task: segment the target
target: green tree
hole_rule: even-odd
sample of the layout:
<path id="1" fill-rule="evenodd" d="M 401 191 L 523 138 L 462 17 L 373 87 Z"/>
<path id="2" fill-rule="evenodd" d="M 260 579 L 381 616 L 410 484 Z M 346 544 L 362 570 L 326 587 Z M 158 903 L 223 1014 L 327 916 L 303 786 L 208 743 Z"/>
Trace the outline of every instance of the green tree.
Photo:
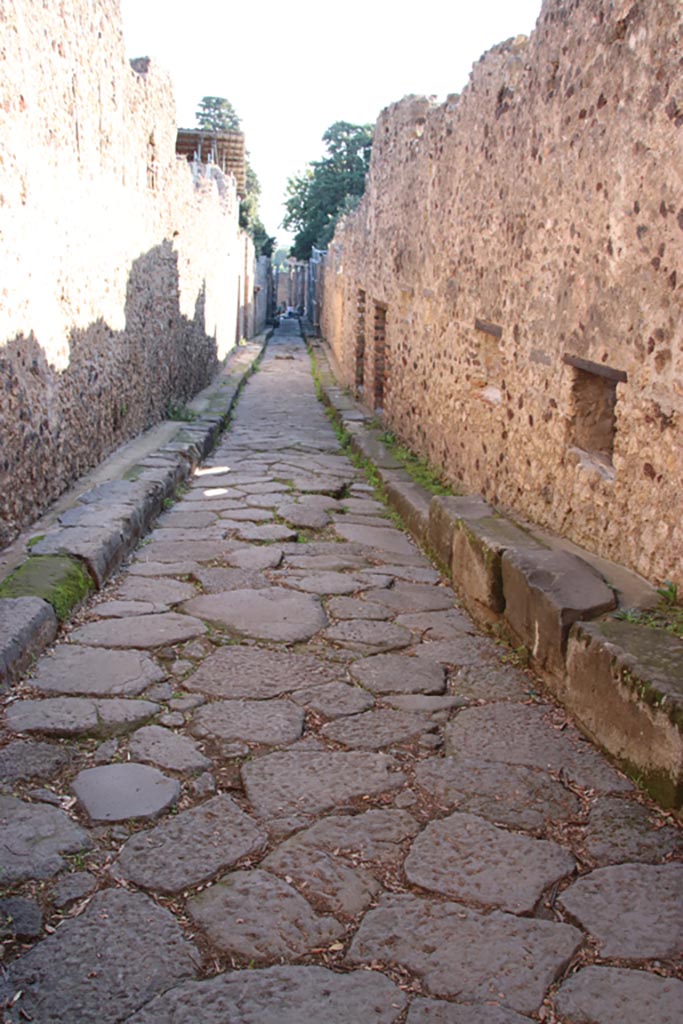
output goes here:
<path id="1" fill-rule="evenodd" d="M 241 131 L 241 121 L 234 108 L 228 100 L 222 97 L 210 96 L 205 96 L 199 102 L 196 115 L 197 126 L 202 129 L 212 131 Z"/>
<path id="2" fill-rule="evenodd" d="M 260 218 L 259 205 L 261 190 L 260 182 L 250 163 L 247 158 L 246 169 L 246 196 L 240 201 L 239 220 L 240 226 L 250 234 L 254 242 L 256 255 L 271 256 L 275 245 L 276 239 L 268 234 Z"/>
<path id="3" fill-rule="evenodd" d="M 296 231 L 291 254 L 299 259 L 308 259 L 312 247 L 325 248 L 331 240 L 339 217 L 350 210 L 363 194 L 371 153 L 373 125 L 355 125 L 341 120 L 330 126 L 322 137 L 328 153 L 323 159 L 310 163 L 302 175 L 288 179 L 284 227 Z"/>

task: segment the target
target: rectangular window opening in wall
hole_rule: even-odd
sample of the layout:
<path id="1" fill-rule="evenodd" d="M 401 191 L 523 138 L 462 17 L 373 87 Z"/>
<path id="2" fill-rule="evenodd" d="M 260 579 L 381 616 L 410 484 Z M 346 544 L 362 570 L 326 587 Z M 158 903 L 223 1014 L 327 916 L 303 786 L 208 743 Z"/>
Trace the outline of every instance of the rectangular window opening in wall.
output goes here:
<path id="1" fill-rule="evenodd" d="M 387 312 L 387 306 L 383 304 L 374 302 L 374 319 L 373 330 L 374 352 L 373 366 L 374 370 L 374 385 L 373 389 L 374 405 L 375 410 L 383 410 L 385 402 L 388 383 L 387 378 L 388 373 L 386 328 Z"/>
<path id="2" fill-rule="evenodd" d="M 365 325 L 366 309 L 366 294 L 363 289 L 359 289 L 357 295 L 356 335 L 355 354 L 355 385 L 356 391 L 362 393 L 364 384 L 365 366 L 365 357 L 366 329 Z"/>
<path id="3" fill-rule="evenodd" d="M 617 385 L 627 381 L 627 375 L 623 371 L 566 354 L 563 361 L 573 369 L 572 392 L 572 445 L 611 467 L 614 449 L 616 430 L 616 419 Z"/>

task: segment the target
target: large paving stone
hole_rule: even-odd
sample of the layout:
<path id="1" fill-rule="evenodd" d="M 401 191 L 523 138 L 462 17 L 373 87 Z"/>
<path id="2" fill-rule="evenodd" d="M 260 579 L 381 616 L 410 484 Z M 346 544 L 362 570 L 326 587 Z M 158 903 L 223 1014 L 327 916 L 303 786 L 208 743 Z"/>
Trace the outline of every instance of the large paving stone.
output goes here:
<path id="1" fill-rule="evenodd" d="M 186 603 L 182 608 L 191 615 L 197 615 L 233 633 L 259 639 L 289 642 L 306 641 L 328 624 L 319 597 L 301 593 L 296 593 L 280 587 L 272 587 L 268 589 L 254 591 L 246 589 L 215 595 L 201 596 Z"/>
<path id="2" fill-rule="evenodd" d="M 305 712 L 288 701 L 272 699 L 268 701 L 235 700 L 214 702 L 201 707 L 195 712 L 190 728 L 194 736 L 215 741 L 220 745 L 229 745 L 237 741 L 266 744 L 274 746 L 294 743 L 302 735 Z"/>
<path id="3" fill-rule="evenodd" d="M 43 915 L 39 905 L 33 900 L 22 897 L 8 897 L 0 900 L 0 940 L 12 936 L 22 940 L 29 940 L 39 937 L 43 929 Z"/>
<path id="4" fill-rule="evenodd" d="M 392 1024 L 401 1014 L 406 1002 L 405 994 L 380 972 L 356 971 L 345 974 L 336 973 L 317 966 L 276 966 L 267 969 L 231 972 L 205 981 L 186 983 L 166 992 L 128 1020 L 129 1024 L 222 1024 L 233 1021 L 243 1024 L 298 1024 L 321 1021 L 321 1012 L 327 1024 Z"/>
<path id="5" fill-rule="evenodd" d="M 188 582 L 172 579 L 161 579 L 153 580 L 136 577 L 127 577 L 117 589 L 117 595 L 121 600 L 138 601 L 144 601 L 171 606 L 192 597 L 196 592 L 194 586 Z"/>
<path id="6" fill-rule="evenodd" d="M 345 540 L 355 542 L 396 555 L 413 555 L 416 550 L 409 538 L 399 531 L 389 527 L 371 527 L 354 524 L 334 523 L 335 532 Z"/>
<path id="7" fill-rule="evenodd" d="M 306 592 L 321 595 L 349 595 L 360 589 L 362 585 L 358 579 L 342 572 L 327 571 L 314 573 L 306 575 L 285 575 L 288 584 L 296 589 Z"/>
<path id="8" fill-rule="evenodd" d="M 441 665 L 401 655 L 384 654 L 355 661 L 350 669 L 352 676 L 366 688 L 375 694 L 405 693 L 443 694 L 446 687 L 446 671 Z"/>
<path id="9" fill-rule="evenodd" d="M 253 570 L 221 567 L 205 567 L 197 571 L 195 575 L 199 580 L 205 593 L 210 594 L 222 593 L 231 590 L 254 589 L 263 589 L 271 585 L 270 580 L 261 572 Z M 187 595 L 188 598 L 194 595 Z"/>
<path id="10" fill-rule="evenodd" d="M 134 562 L 127 566 L 126 571 L 130 576 L 148 578 L 168 578 L 178 576 L 182 577 L 194 574 L 199 567 L 197 562 L 186 560 L 181 560 L 169 563 L 148 561 L 140 562 Z"/>
<path id="11" fill-rule="evenodd" d="M 557 844 L 508 832 L 468 813 L 456 813 L 445 819 L 431 822 L 414 842 L 405 863 L 406 876 L 410 882 L 459 900 L 496 907 L 518 914 L 531 913 L 546 888 L 573 872 L 576 866 L 572 855 Z"/>
<path id="12" fill-rule="evenodd" d="M 292 695 L 292 699 L 298 704 L 320 714 L 329 719 L 334 719 L 349 715 L 354 715 L 367 710 L 373 706 L 375 702 L 371 695 L 359 687 L 343 682 L 334 682 L 325 685 L 311 687 L 296 691 Z"/>
<path id="13" fill-rule="evenodd" d="M 26 700 L 10 705 L 6 713 L 6 727 L 15 732 L 33 732 L 57 736 L 95 735 L 102 736 L 125 732 L 136 726 L 145 722 L 160 710 L 159 705 L 151 701 L 120 698 L 100 699 L 91 699 L 80 697 L 58 697 L 39 700 Z"/>
<path id="14" fill-rule="evenodd" d="M 130 762 L 95 767 L 81 771 L 74 779 L 72 787 L 80 803 L 93 821 L 118 821 L 141 818 L 155 818 L 176 801 L 180 793 L 180 786 L 177 780 L 169 778 L 155 768 Z"/>
<path id="15" fill-rule="evenodd" d="M 131 737 L 129 744 L 129 752 L 133 760 L 151 763 L 159 767 L 181 772 L 194 772 L 211 768 L 212 762 L 200 752 L 197 746 L 190 738 L 158 725 L 151 725 L 137 730 Z"/>
<path id="16" fill-rule="evenodd" d="M 454 593 L 450 588 L 425 585 L 417 583 L 399 582 L 393 588 L 367 592 L 366 597 L 370 600 L 384 605 L 397 613 L 435 612 L 453 608 L 455 601 Z M 463 615 L 463 620 L 471 630 L 471 623 Z"/>
<path id="17" fill-rule="evenodd" d="M 318 916 L 307 901 L 291 885 L 267 871 L 257 869 L 249 871 L 238 871 L 226 876 L 188 901 L 187 909 L 192 918 L 203 928 L 212 944 L 225 953 L 257 961 L 281 958 L 293 959 L 310 953 L 313 949 L 333 943 L 343 932 L 343 926 L 331 916 Z"/>
<path id="18" fill-rule="evenodd" d="M 257 814 L 272 817 L 283 817 L 293 814 L 313 814 L 345 804 L 357 797 L 374 795 L 401 786 L 405 777 L 395 769 L 397 764 L 387 755 L 357 751 L 347 752 L 336 752 L 309 750 L 292 750 L 272 754 L 244 764 L 242 768 L 242 776 L 247 795 Z"/>
<path id="19" fill-rule="evenodd" d="M 330 553 L 322 553 L 316 554 L 310 552 L 311 544 L 297 545 L 297 552 L 286 555 L 286 567 L 302 569 L 311 572 L 323 571 L 342 572 L 346 570 L 357 570 L 368 565 L 366 558 L 361 555 L 347 553 L 345 545 L 336 545 L 337 551 Z"/>
<path id="20" fill-rule="evenodd" d="M 172 612 L 127 618 L 123 621 L 111 620 L 90 623 L 75 630 L 72 635 L 74 642 L 90 646 L 118 648 L 139 648 L 148 649 L 180 643 L 204 634 L 207 626 L 198 619 L 190 616 Z"/>
<path id="21" fill-rule="evenodd" d="M 416 766 L 416 781 L 433 796 L 440 805 L 458 809 L 513 828 L 535 831 L 544 830 L 550 821 L 570 819 L 579 812 L 580 806 L 576 796 L 544 771 L 526 766 L 489 762 L 456 756 L 424 761 Z"/>
<path id="22" fill-rule="evenodd" d="M 199 805 L 163 821 L 149 830 L 137 833 L 126 842 L 115 866 L 117 875 L 146 888 L 172 894 L 206 881 L 221 871 L 229 868 L 243 857 L 260 851 L 266 843 L 266 834 L 226 795 L 218 795 Z"/>
<path id="23" fill-rule="evenodd" d="M 294 527 L 312 529 L 322 529 L 330 523 L 330 517 L 324 510 L 308 507 L 308 503 L 285 502 L 278 506 L 278 515 L 290 525 Z M 330 499 L 333 505 L 335 499 Z"/>
<path id="24" fill-rule="evenodd" d="M 372 750 L 404 742 L 435 730 L 435 726 L 425 716 L 392 709 L 381 708 L 364 713 L 339 719 L 324 726 L 321 733 L 324 737 L 352 748 Z"/>
<path id="25" fill-rule="evenodd" d="M 573 883 L 559 898 L 561 905 L 599 941 L 601 956 L 640 959 L 651 957 L 664 958 L 678 955 L 683 947 L 683 863 L 672 863 L 664 865 L 627 864 L 597 869 Z"/>
<path id="26" fill-rule="evenodd" d="M 348 956 L 350 963 L 371 963 L 376 961 L 400 964 L 420 977 L 429 993 L 475 1003 L 493 1000 L 522 1013 L 533 1013 L 538 1010 L 549 986 L 566 966 L 582 941 L 582 933 L 571 926 L 519 917 L 498 911 L 482 914 L 457 903 L 426 900 L 410 895 L 388 895 L 381 898 L 377 908 L 367 913 L 353 941 Z"/>
<path id="27" fill-rule="evenodd" d="M 423 564 L 419 565 L 404 564 L 402 565 L 384 564 L 377 568 L 364 570 L 369 576 L 378 571 L 384 574 L 388 574 L 392 577 L 414 583 L 426 583 L 435 584 L 439 583 L 442 577 L 440 573 L 427 562 Z"/>
<path id="28" fill-rule="evenodd" d="M 594 1020 L 602 1024 L 642 1024 L 647 1021 L 658 1024 L 679 1024 L 683 1007 L 683 981 L 676 978 L 664 977 L 645 971 L 630 970 L 616 967 L 586 966 L 563 983 L 555 999 L 555 1009 L 566 1024 L 591 1024 Z"/>
<path id="29" fill-rule="evenodd" d="M 308 655 L 295 653 L 284 650 L 272 650 L 247 646 L 228 646 L 207 657 L 195 673 L 183 681 L 183 686 L 190 690 L 225 698 L 266 699 L 313 685 L 329 683 L 339 679 L 340 671 L 337 667 Z"/>
<path id="30" fill-rule="evenodd" d="M 106 510 L 102 510 L 103 525 L 98 527 L 74 526 L 54 529 L 49 532 L 32 547 L 32 555 L 70 555 L 85 562 L 91 575 L 95 580 L 100 589 L 111 574 L 120 564 L 123 558 L 134 544 L 137 536 L 134 525 L 122 519 L 114 519 L 109 522 Z"/>
<path id="31" fill-rule="evenodd" d="M 415 655 L 439 663 L 457 667 L 468 666 L 482 667 L 488 664 L 496 666 L 500 664 L 501 650 L 487 637 L 471 635 L 463 632 L 457 639 L 445 640 L 435 640 L 429 624 L 424 621 L 424 617 L 420 617 L 419 624 L 416 616 L 401 616 L 400 620 L 409 619 L 408 627 L 420 633 L 422 642 L 415 646 Z M 433 615 L 447 615 L 450 613 L 433 613 Z"/>
<path id="32" fill-rule="evenodd" d="M 446 610 L 426 611 L 413 612 L 409 611 L 401 612 L 395 621 L 419 635 L 424 639 L 433 641 L 446 640 L 460 640 L 460 638 L 475 635 L 475 631 L 471 621 L 465 614 L 458 609 L 450 607 Z M 438 593 L 444 593 L 443 588 L 438 588 Z M 374 595 L 374 590 L 368 593 Z"/>
<path id="33" fill-rule="evenodd" d="M 248 542 L 283 542 L 296 540 L 298 535 L 296 530 L 283 525 L 274 523 L 270 524 L 252 524 L 244 523 L 235 525 L 235 530 L 239 538 Z"/>
<path id="34" fill-rule="evenodd" d="M 246 545 L 231 553 L 225 560 L 227 564 L 236 568 L 256 571 L 279 567 L 283 557 L 282 548 L 271 545 L 266 547 Z"/>
<path id="35" fill-rule="evenodd" d="M 18 1005 L 30 1020 L 44 1024 L 86 1023 L 117 1024 L 171 986 L 193 976 L 200 958 L 197 949 L 186 940 L 171 913 L 155 904 L 145 895 L 118 890 L 110 890 L 95 895 L 83 914 L 62 924 L 58 930 L 13 963 L 8 971 L 7 992 L 11 995 L 21 989 L 22 995 Z"/>
<path id="36" fill-rule="evenodd" d="M 30 664 L 33 658 L 45 648 L 56 636 L 58 624 L 54 610 L 47 602 L 37 597 L 0 598 L 0 690 L 4 689 L 12 679 L 17 678 Z"/>
<path id="37" fill-rule="evenodd" d="M 49 779 L 70 763 L 72 752 L 66 748 L 58 745 L 39 741 L 14 740 L 0 750 L 0 789 L 10 787 L 14 782 L 32 779 Z"/>
<path id="38" fill-rule="evenodd" d="M 97 649 L 68 644 L 56 646 L 52 653 L 41 658 L 38 662 L 30 685 L 43 691 L 67 694 L 114 696 L 135 696 L 152 684 L 164 678 L 166 673 L 148 655 L 138 651 L 125 651 Z"/>
<path id="39" fill-rule="evenodd" d="M 485 661 L 483 663 L 463 666 L 454 671 L 450 678 L 450 687 L 453 692 L 468 699 L 490 702 L 503 700 L 520 702 L 526 699 L 531 692 L 535 692 L 537 686 L 532 677 L 513 666 L 492 663 Z"/>
<path id="40" fill-rule="evenodd" d="M 327 602 L 327 611 L 333 618 L 340 619 L 386 620 L 393 617 L 393 613 L 390 609 L 375 603 L 361 599 L 341 596 L 333 598 Z"/>
<path id="41" fill-rule="evenodd" d="M 575 729 L 567 725 L 561 729 L 552 727 L 547 706 L 499 703 L 490 706 L 463 710 L 448 728 L 447 734 L 450 751 L 459 756 L 511 764 L 524 764 L 562 773 L 580 785 L 602 791 L 623 791 L 631 788 L 630 784 L 617 773 L 589 742 L 583 740 Z"/>
<path id="42" fill-rule="evenodd" d="M 584 840 L 584 847 L 591 859 L 599 865 L 624 862 L 638 862 L 659 863 L 671 855 L 680 856 L 683 852 L 683 834 L 677 829 L 669 825 L 663 825 L 661 818 L 640 804 L 615 797 L 604 797 L 597 799 L 591 808 Z"/>
<path id="43" fill-rule="evenodd" d="M 358 815 L 330 816 L 282 843 L 263 861 L 263 866 L 291 881 L 329 913 L 354 916 L 364 910 L 381 887 L 372 874 L 372 865 L 397 865 L 403 857 L 402 842 L 414 836 L 419 828 L 415 819 L 405 811 L 374 809 Z"/>
<path id="44" fill-rule="evenodd" d="M 410 644 L 413 639 L 410 631 L 392 623 L 386 622 L 355 620 L 349 620 L 338 623 L 326 629 L 322 634 L 323 638 L 331 642 L 366 654 L 379 653 L 391 650 L 404 648 Z"/>
<path id="45" fill-rule="evenodd" d="M 483 1004 L 458 1004 L 437 1000 L 418 998 L 412 1002 L 405 1024 L 530 1024 L 531 1018 L 520 1015 L 513 1011 L 500 1006 Z"/>
<path id="46" fill-rule="evenodd" d="M 48 878 L 60 871 L 65 865 L 62 854 L 74 854 L 90 848 L 91 842 L 87 834 L 60 809 L 46 804 L 30 804 L 10 796 L 0 796 L 0 883 L 4 887 L 26 880 Z"/>
<path id="47" fill-rule="evenodd" d="M 136 561 L 143 562 L 180 563 L 184 561 L 200 562 L 219 561 L 224 561 L 234 548 L 233 543 L 220 539 L 171 541 L 155 541 L 153 533 L 151 543 L 141 548 L 136 555 Z"/>

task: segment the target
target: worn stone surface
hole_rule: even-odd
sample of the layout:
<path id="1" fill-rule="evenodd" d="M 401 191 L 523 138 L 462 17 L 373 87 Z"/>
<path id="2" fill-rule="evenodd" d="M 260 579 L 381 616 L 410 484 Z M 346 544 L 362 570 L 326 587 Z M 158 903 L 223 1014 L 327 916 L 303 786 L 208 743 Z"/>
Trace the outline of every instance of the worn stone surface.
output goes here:
<path id="1" fill-rule="evenodd" d="M 309 593 L 323 595 L 349 595 L 360 589 L 361 585 L 358 579 L 341 572 L 328 571 L 299 576 L 290 574 L 285 577 L 290 586 Z"/>
<path id="2" fill-rule="evenodd" d="M 458 900 L 496 907 L 518 914 L 531 912 L 546 888 L 572 873 L 576 866 L 572 855 L 557 844 L 511 833 L 497 827 L 472 814 L 456 813 L 449 817 L 429 824 L 413 844 L 405 863 L 406 876 L 410 882 Z"/>
<path id="3" fill-rule="evenodd" d="M 0 598 L 0 688 L 4 689 L 10 680 L 17 678 L 28 666 L 33 658 L 45 648 L 54 638 L 57 632 L 57 618 L 51 606 L 38 597 Z"/>
<path id="4" fill-rule="evenodd" d="M 334 526 L 335 532 L 346 540 L 373 547 L 385 552 L 389 552 L 395 555 L 413 555 L 416 550 L 414 546 L 407 536 L 399 531 L 390 527 L 374 527 L 336 522 Z"/>
<path id="5" fill-rule="evenodd" d="M 339 677 L 339 670 L 308 655 L 285 651 L 233 645 L 219 650 L 205 659 L 196 672 L 183 681 L 187 689 L 225 698 L 267 699 L 311 685 L 331 682 Z"/>
<path id="6" fill-rule="evenodd" d="M 406 1024 L 529 1024 L 530 1019 L 513 1011 L 497 1005 L 478 1003 L 457 1004 L 438 1000 L 418 998 L 412 1001 Z"/>
<path id="7" fill-rule="evenodd" d="M 114 620 L 90 623 L 75 630 L 71 638 L 77 643 L 90 646 L 118 648 L 137 648 L 150 649 L 165 645 L 183 642 L 204 634 L 207 627 L 199 619 L 173 612 L 126 618 L 125 622 Z"/>
<path id="8" fill-rule="evenodd" d="M 53 1024 L 62 1024 L 66 1021 L 97 1021 L 103 1024 L 115 1024 L 168 988 L 194 975 L 198 958 L 197 949 L 183 937 L 179 926 L 169 911 L 158 906 L 145 895 L 118 890 L 110 890 L 96 895 L 82 915 L 63 924 L 58 930 L 13 963 L 8 973 L 8 992 L 22 991 L 20 1006 L 33 1020 Z"/>
<path id="9" fill-rule="evenodd" d="M 404 582 L 398 582 L 390 589 L 371 590 L 366 593 L 368 600 L 384 605 L 389 608 L 397 614 L 440 611 L 452 608 L 455 602 L 455 598 L 450 588 L 429 586 L 424 584 Z"/>
<path id="10" fill-rule="evenodd" d="M 486 637 L 462 633 L 456 639 L 444 640 L 434 639 L 432 626 L 421 617 L 418 624 L 415 617 L 399 617 L 403 619 L 410 618 L 409 627 L 419 633 L 422 642 L 416 644 L 414 652 L 416 656 L 452 666 L 475 666 L 481 669 L 486 665 L 500 666 L 501 650 Z M 445 613 L 432 613 L 440 616 Z"/>
<path id="11" fill-rule="evenodd" d="M 559 903 L 599 941 L 601 956 L 641 959 L 647 957 L 664 958 L 677 955 L 683 945 L 683 864 L 672 863 L 659 866 L 644 864 L 627 864 L 597 869 L 574 882 L 559 898 Z"/>
<path id="12" fill-rule="evenodd" d="M 242 776 L 248 797 L 258 815 L 282 816 L 290 814 L 313 814 L 344 804 L 355 797 L 375 794 L 395 788 L 403 782 L 403 774 L 394 770 L 397 766 L 391 758 L 385 755 L 358 751 L 344 752 L 326 752 L 313 750 L 291 751 L 273 754 L 245 764 L 242 768 Z"/>
<path id="13" fill-rule="evenodd" d="M 359 687 L 340 682 L 335 682 L 319 686 L 312 687 L 296 691 L 291 695 L 294 701 L 307 709 L 313 710 L 327 718 L 334 719 L 349 715 L 354 715 L 367 710 L 375 704 L 372 696 Z"/>
<path id="14" fill-rule="evenodd" d="M 0 900 L 0 940 L 9 936 L 13 936 L 21 940 L 28 940 L 37 938 L 41 934 L 43 927 L 43 916 L 39 906 L 35 901 L 24 897 L 9 897 Z"/>
<path id="15" fill-rule="evenodd" d="M 362 653 L 377 653 L 405 647 L 411 643 L 412 637 L 408 630 L 392 623 L 357 620 L 350 620 L 339 623 L 324 630 L 322 636 L 329 641 Z"/>
<path id="16" fill-rule="evenodd" d="M 601 797 L 591 807 L 584 840 L 585 848 L 592 860 L 599 864 L 630 862 L 660 863 L 671 855 L 680 856 L 683 852 L 683 837 L 677 829 L 663 824 L 662 818 L 640 804 L 615 797 Z"/>
<path id="17" fill-rule="evenodd" d="M 484 1002 L 495 1000 L 521 1013 L 532 1013 L 538 1010 L 548 987 L 568 962 L 582 941 L 582 935 L 576 928 L 550 922 L 517 917 L 498 911 L 483 915 L 458 903 L 423 900 L 411 895 L 387 895 L 382 897 L 377 907 L 366 914 L 348 952 L 349 963 L 369 963 L 375 960 L 399 964 L 416 973 L 432 995 L 456 997 L 466 1002 Z"/>
<path id="18" fill-rule="evenodd" d="M 96 888 L 97 880 L 95 876 L 85 871 L 77 871 L 60 878 L 54 885 L 52 893 L 52 901 L 57 908 L 61 909 L 90 894 Z"/>
<path id="19" fill-rule="evenodd" d="M 255 870 L 233 872 L 189 900 L 187 905 L 190 915 L 204 930 L 213 944 L 221 951 L 251 960 L 260 961 L 283 957 L 290 959 L 302 956 L 317 947 L 328 945 L 342 934 L 343 926 L 332 917 L 316 915 L 310 905 L 292 886 L 267 871 Z"/>
<path id="20" fill-rule="evenodd" d="M 276 700 L 263 701 L 232 700 L 211 703 L 200 708 L 194 714 L 190 728 L 193 735 L 201 738 L 214 740 L 221 745 L 228 744 L 234 740 L 271 745 L 280 745 L 292 743 L 300 737 L 303 729 L 304 712 L 288 701 Z"/>
<path id="21" fill-rule="evenodd" d="M 72 760 L 72 752 L 64 747 L 41 741 L 14 740 L 0 750 L 0 789 L 7 788 L 17 781 L 40 778 L 47 779 L 56 774 Z"/>
<path id="22" fill-rule="evenodd" d="M 67 694 L 122 696 L 134 696 L 165 677 L 164 671 L 146 654 L 136 651 L 124 651 L 100 649 L 65 644 L 57 646 L 49 655 L 43 656 L 38 662 L 30 684 L 43 691 Z"/>
<path id="23" fill-rule="evenodd" d="M 475 700 L 494 701 L 498 700 L 521 701 L 536 691 L 537 684 L 533 677 L 510 665 L 501 665 L 491 664 L 484 661 L 481 665 L 473 664 L 460 667 L 450 675 L 450 686 L 454 693 Z"/>
<path id="24" fill-rule="evenodd" d="M 403 711 L 382 708 L 343 718 L 323 726 L 322 735 L 326 738 L 351 748 L 373 750 L 402 743 L 434 730 L 435 726 L 423 716 Z"/>
<path id="25" fill-rule="evenodd" d="M 602 1024 L 640 1024 L 647 1020 L 663 1024 L 678 1024 L 683 1003 L 683 982 L 676 978 L 664 977 L 645 971 L 631 970 L 615 967 L 587 966 L 573 975 L 561 985 L 554 1002 L 556 1010 L 567 1024 L 588 1024 L 593 1021 L 598 1021 Z"/>
<path id="26" fill-rule="evenodd" d="M 393 613 L 390 609 L 373 602 L 357 598 L 343 597 L 331 598 L 327 603 L 328 614 L 334 618 L 341 619 L 385 620 L 392 618 Z"/>
<path id="27" fill-rule="evenodd" d="M 280 547 L 273 545 L 265 547 L 246 545 L 230 553 L 225 560 L 228 565 L 245 570 L 258 571 L 276 567 L 282 562 L 283 552 Z"/>
<path id="28" fill-rule="evenodd" d="M 330 521 L 330 516 L 321 508 L 309 507 L 308 502 L 304 503 L 285 502 L 278 506 L 278 515 L 293 527 L 318 529 L 326 527 Z M 330 499 L 332 504 L 335 504 L 334 499 Z"/>
<path id="29" fill-rule="evenodd" d="M 266 834 L 229 796 L 220 794 L 197 806 L 165 820 L 147 831 L 137 833 L 126 842 L 114 868 L 118 875 L 135 883 L 161 892 L 174 893 L 203 882 L 231 866 L 245 856 L 259 851 L 265 845 Z"/>
<path id="30" fill-rule="evenodd" d="M 152 580 L 143 578 L 129 577 L 122 582 L 117 588 L 117 595 L 120 599 L 130 601 L 146 601 L 171 606 L 188 599 L 195 593 L 195 588 L 191 583 L 173 579 L 160 579 Z"/>
<path id="31" fill-rule="evenodd" d="M 492 707 L 465 709 L 448 728 L 449 750 L 460 756 L 512 764 L 524 764 L 563 773 L 582 786 L 604 791 L 621 791 L 631 789 L 630 783 L 619 775 L 595 749 L 570 726 L 553 727 L 549 715 L 550 708 L 540 705 L 497 704 Z"/>
<path id="32" fill-rule="evenodd" d="M 120 821 L 138 818 L 155 818 L 176 801 L 180 792 L 180 786 L 177 780 L 169 778 L 155 768 L 130 762 L 120 764 L 104 765 L 81 771 L 73 781 L 72 788 L 82 806 L 93 821 Z"/>
<path id="33" fill-rule="evenodd" d="M 131 737 L 128 748 L 131 758 L 136 761 L 148 762 L 159 767 L 181 772 L 197 772 L 211 767 L 212 762 L 202 754 L 195 743 L 188 737 L 173 732 L 161 726 L 151 725 L 137 730 Z"/>
<path id="34" fill-rule="evenodd" d="M 182 607 L 191 615 L 197 615 L 236 634 L 266 640 L 290 642 L 305 641 L 327 625 L 327 620 L 318 597 L 301 593 L 295 593 L 280 587 L 272 587 L 264 590 L 238 590 L 226 593 L 195 598 Z"/>
<path id="35" fill-rule="evenodd" d="M 214 594 L 233 590 L 254 589 L 262 589 L 271 585 L 264 573 L 255 570 L 219 567 L 213 568 L 205 567 L 197 571 L 196 576 L 199 580 L 205 594 Z M 187 595 L 188 599 L 193 595 Z"/>
<path id="36" fill-rule="evenodd" d="M 567 820 L 577 814 L 580 806 L 577 797 L 544 771 L 523 765 L 505 764 L 455 756 L 421 762 L 416 768 L 416 780 L 442 805 L 457 808 L 513 828 L 535 831 L 544 829 L 551 820 Z"/>
<path id="37" fill-rule="evenodd" d="M 0 875 L 3 886 L 30 879 L 46 879 L 59 872 L 65 865 L 62 855 L 90 849 L 91 841 L 86 832 L 70 819 L 63 810 L 44 804 L 30 804 L 10 796 L 0 796 Z"/>
<path id="38" fill-rule="evenodd" d="M 248 974 L 231 972 L 205 981 L 180 985 L 154 1000 L 139 1013 L 130 1018 L 130 1024 L 192 1024 L 201 1018 L 203 1024 L 223 1024 L 230 1019 L 239 1020 L 241 1024 L 300 1024 L 304 1021 L 315 1021 L 324 1006 L 325 1020 L 335 1024 L 389 1024 L 397 1020 L 406 1003 L 406 997 L 390 980 L 378 972 L 354 971 L 347 974 L 336 973 L 317 966 L 268 967 Z"/>
<path id="39" fill-rule="evenodd" d="M 439 665 L 399 655 L 384 654 L 355 661 L 350 669 L 352 676 L 366 688 L 375 694 L 396 693 L 409 693 L 442 694 L 446 686 L 446 674 L 444 669 Z"/>
<path id="40" fill-rule="evenodd" d="M 27 700 L 11 705 L 6 711 L 6 723 L 9 729 L 15 732 L 34 732 L 57 736 L 73 736 L 83 734 L 106 735 L 125 731 L 147 720 L 159 711 L 159 705 L 151 701 L 120 698 L 102 699 L 91 699 L 79 697 L 58 697 L 39 700 Z"/>

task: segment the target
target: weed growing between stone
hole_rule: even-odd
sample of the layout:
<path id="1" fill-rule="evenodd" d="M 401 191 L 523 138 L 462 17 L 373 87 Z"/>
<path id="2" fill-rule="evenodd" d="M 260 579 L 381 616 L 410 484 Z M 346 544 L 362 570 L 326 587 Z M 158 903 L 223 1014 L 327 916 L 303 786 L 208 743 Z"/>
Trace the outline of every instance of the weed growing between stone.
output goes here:
<path id="1" fill-rule="evenodd" d="M 659 602 L 655 608 L 646 610 L 636 609 L 625 609 L 616 613 L 616 618 L 647 627 L 661 629 L 683 640 L 683 599 L 675 583 L 667 581 L 663 587 L 658 588 Z"/>
<path id="2" fill-rule="evenodd" d="M 384 431 L 380 436 L 380 440 L 389 450 L 392 455 L 402 464 L 413 480 L 432 494 L 445 495 L 453 495 L 454 491 L 451 487 L 443 482 L 440 471 L 435 468 L 425 459 L 417 455 L 406 445 L 401 442 L 392 431 Z"/>

